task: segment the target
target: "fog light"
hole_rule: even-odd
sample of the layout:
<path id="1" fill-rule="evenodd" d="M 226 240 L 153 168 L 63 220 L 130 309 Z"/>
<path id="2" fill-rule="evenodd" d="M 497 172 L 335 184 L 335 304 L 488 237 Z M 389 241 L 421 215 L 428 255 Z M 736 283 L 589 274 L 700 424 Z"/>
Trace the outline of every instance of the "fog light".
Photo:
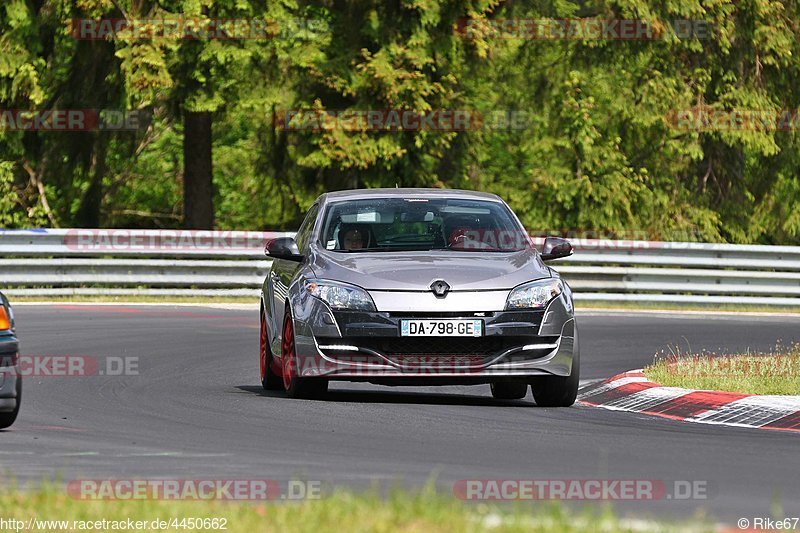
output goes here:
<path id="1" fill-rule="evenodd" d="M 320 345 L 319 348 L 324 350 L 341 351 L 359 351 L 359 347 L 348 345 Z"/>

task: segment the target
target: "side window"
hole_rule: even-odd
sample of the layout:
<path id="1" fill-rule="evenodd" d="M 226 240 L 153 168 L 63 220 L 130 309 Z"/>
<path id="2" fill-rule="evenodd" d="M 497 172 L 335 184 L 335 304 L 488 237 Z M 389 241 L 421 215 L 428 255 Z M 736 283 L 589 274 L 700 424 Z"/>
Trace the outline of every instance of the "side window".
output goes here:
<path id="1" fill-rule="evenodd" d="M 300 250 L 303 251 L 308 243 L 309 239 L 314 227 L 319 209 L 319 205 L 315 204 L 311 208 L 308 213 L 296 235 L 295 239 Z"/>

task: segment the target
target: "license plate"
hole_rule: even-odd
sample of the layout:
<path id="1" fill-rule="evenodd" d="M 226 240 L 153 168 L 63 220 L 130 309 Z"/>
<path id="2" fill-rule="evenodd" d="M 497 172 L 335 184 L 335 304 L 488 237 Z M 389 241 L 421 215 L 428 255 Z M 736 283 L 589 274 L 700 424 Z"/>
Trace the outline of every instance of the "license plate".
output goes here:
<path id="1" fill-rule="evenodd" d="M 478 337 L 482 336 L 483 332 L 483 324 L 481 320 L 440 320 L 422 319 L 418 320 L 410 319 L 401 320 L 401 336 L 425 336 Z"/>

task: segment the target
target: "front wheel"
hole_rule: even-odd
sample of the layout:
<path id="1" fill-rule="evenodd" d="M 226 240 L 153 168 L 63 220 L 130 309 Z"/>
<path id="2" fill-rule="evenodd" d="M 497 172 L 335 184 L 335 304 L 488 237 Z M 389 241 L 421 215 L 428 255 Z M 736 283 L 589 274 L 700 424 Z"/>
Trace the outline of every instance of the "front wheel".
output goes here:
<path id="1" fill-rule="evenodd" d="M 532 379 L 531 386 L 535 402 L 538 406 L 545 407 L 568 407 L 574 404 L 576 399 L 579 385 L 580 356 L 576 354 L 573 359 L 571 373 L 567 376 L 538 376 Z"/>
<path id="2" fill-rule="evenodd" d="M 10 412 L 0 413 L 0 429 L 4 429 L 10 427 L 15 421 L 18 415 L 20 409 L 21 401 L 22 380 L 21 376 L 17 375 L 16 392 L 16 405 L 14 410 Z"/>
<path id="3" fill-rule="evenodd" d="M 290 309 L 286 310 L 284 321 L 282 347 L 282 382 L 285 390 L 289 398 L 319 398 L 327 392 L 328 380 L 321 378 L 304 378 L 299 376 L 293 321 Z"/>
<path id="4" fill-rule="evenodd" d="M 266 320 L 262 311 L 260 323 L 260 375 L 262 387 L 266 390 L 283 390 L 283 385 L 281 377 L 273 370 L 274 360 L 269 343 L 266 326 Z"/>

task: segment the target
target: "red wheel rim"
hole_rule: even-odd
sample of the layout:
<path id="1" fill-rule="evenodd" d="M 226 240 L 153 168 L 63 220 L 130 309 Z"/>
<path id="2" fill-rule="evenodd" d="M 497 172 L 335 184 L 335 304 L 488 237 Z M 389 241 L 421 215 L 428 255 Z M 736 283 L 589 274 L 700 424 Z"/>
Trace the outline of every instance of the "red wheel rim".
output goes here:
<path id="1" fill-rule="evenodd" d="M 263 314 L 261 318 L 260 333 L 260 374 L 262 381 L 265 380 L 266 374 L 267 364 L 267 359 L 266 346 L 267 342 L 266 325 Z"/>
<path id="2" fill-rule="evenodd" d="M 287 316 L 284 324 L 282 348 L 282 373 L 284 388 L 288 391 L 291 387 L 295 372 L 295 354 L 294 347 L 293 324 L 290 316 Z"/>

